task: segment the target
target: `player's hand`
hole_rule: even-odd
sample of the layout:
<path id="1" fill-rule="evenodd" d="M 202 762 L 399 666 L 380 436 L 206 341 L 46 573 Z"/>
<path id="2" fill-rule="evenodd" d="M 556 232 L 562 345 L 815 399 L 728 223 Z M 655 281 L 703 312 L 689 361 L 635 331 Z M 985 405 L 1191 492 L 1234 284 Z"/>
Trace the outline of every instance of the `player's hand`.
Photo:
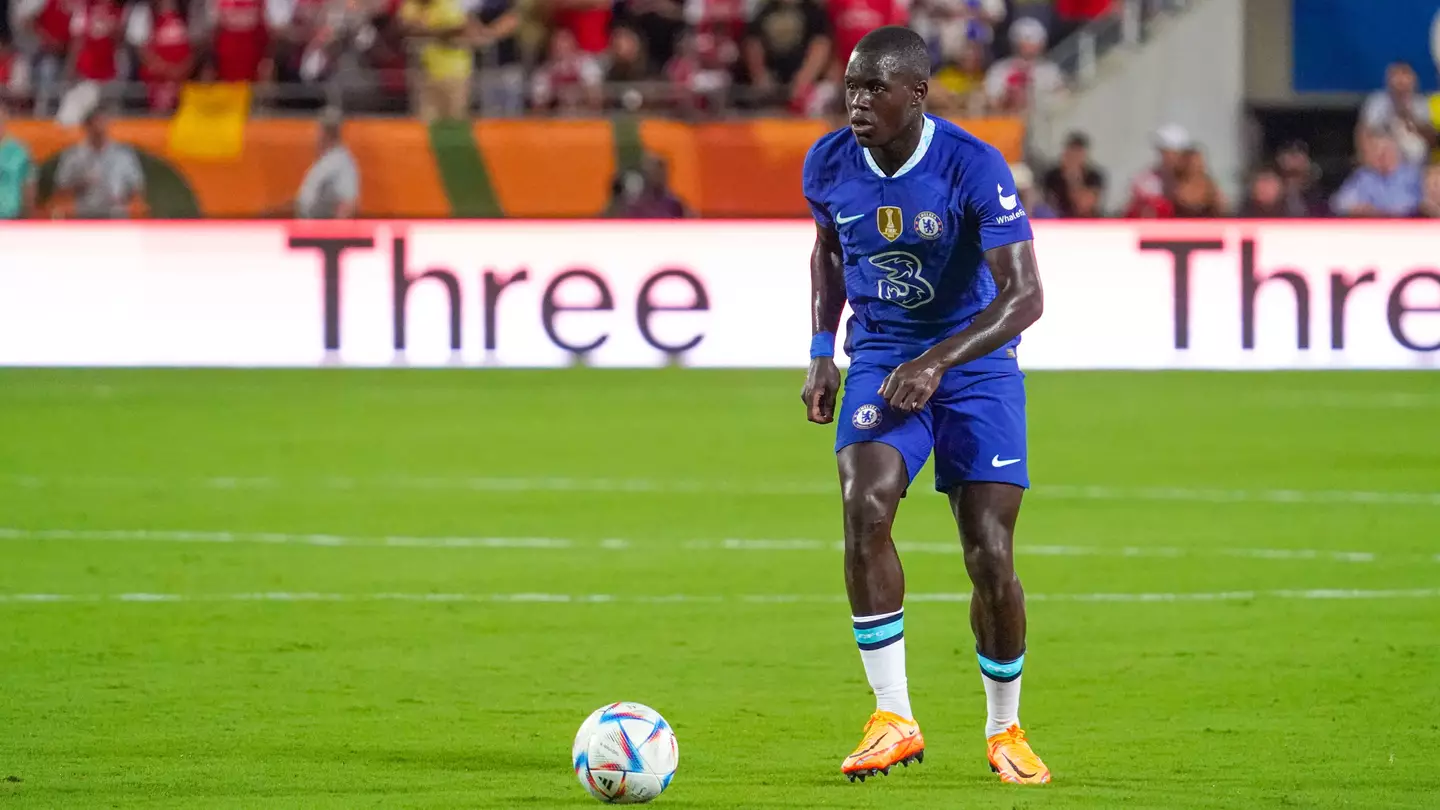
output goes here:
<path id="1" fill-rule="evenodd" d="M 921 409 L 928 401 L 937 389 L 943 376 L 944 369 L 922 356 L 901 365 L 887 376 L 879 390 L 880 395 L 884 397 L 890 407 L 905 413 L 912 413 Z"/>
<path id="2" fill-rule="evenodd" d="M 827 424 L 833 421 L 837 394 L 840 386 L 840 377 L 838 369 L 831 357 L 821 357 L 812 359 L 802 392 L 802 401 L 807 405 L 807 416 L 810 422 L 820 424 Z"/>

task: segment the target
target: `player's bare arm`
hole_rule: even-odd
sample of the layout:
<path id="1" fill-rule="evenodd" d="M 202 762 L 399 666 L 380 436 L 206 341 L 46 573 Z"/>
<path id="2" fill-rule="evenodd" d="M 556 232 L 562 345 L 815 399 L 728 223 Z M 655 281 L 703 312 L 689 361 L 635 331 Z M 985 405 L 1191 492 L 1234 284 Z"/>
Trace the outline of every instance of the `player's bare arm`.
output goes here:
<path id="1" fill-rule="evenodd" d="M 907 412 L 919 411 L 934 393 L 946 371 L 985 356 L 1008 343 L 1040 318 L 1043 311 L 1043 292 L 1032 242 L 1027 240 L 995 248 L 984 253 L 997 287 L 997 296 L 966 328 L 897 368 L 885 379 L 880 391 L 891 407 Z"/>
<path id="2" fill-rule="evenodd" d="M 829 335 L 831 340 L 838 329 L 845 302 L 845 291 L 841 247 L 838 233 L 833 228 L 817 224 L 817 233 L 810 260 L 811 292 L 811 315 L 812 335 Z M 806 404 L 809 421 L 820 424 L 832 423 L 841 378 L 832 356 L 816 356 L 811 361 L 802 393 L 802 401 Z"/>

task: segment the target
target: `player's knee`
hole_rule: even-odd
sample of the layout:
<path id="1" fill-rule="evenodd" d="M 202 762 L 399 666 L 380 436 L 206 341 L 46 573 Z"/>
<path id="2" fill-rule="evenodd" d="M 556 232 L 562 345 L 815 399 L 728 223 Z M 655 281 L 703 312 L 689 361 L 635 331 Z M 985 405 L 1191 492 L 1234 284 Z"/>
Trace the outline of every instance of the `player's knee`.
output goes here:
<path id="1" fill-rule="evenodd" d="M 881 486 L 852 483 L 845 485 L 843 493 L 846 541 L 852 545 L 865 543 L 875 538 L 888 538 L 890 525 L 893 521 L 898 495 Z"/>
<path id="2" fill-rule="evenodd" d="M 965 563 L 976 590 L 982 599 L 989 601 L 1005 598 L 1017 580 L 1013 565 L 1012 544 L 1009 534 L 1002 530 L 975 532 L 966 536 Z"/>

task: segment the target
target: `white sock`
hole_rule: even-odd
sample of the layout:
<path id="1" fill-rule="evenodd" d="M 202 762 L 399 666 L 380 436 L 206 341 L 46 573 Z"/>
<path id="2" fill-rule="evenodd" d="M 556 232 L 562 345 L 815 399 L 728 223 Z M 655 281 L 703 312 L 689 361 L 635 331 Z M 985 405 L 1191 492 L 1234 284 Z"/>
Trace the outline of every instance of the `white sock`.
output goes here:
<path id="1" fill-rule="evenodd" d="M 984 689 L 986 693 L 987 717 L 985 733 L 987 738 L 1003 732 L 1013 725 L 1019 725 L 1018 713 L 1021 693 L 1021 672 L 1024 658 L 1023 654 L 1013 661 L 1000 662 L 978 655 Z"/>
<path id="2" fill-rule="evenodd" d="M 1018 712 L 1021 690 L 1021 678 L 1017 677 L 1013 681 L 1003 682 L 992 679 L 982 673 L 982 679 L 986 693 L 987 715 L 985 734 L 987 738 L 1003 732 L 1011 726 L 1019 724 Z"/>
<path id="3" fill-rule="evenodd" d="M 852 616 L 854 632 L 868 680 L 877 700 L 877 710 L 891 712 L 907 720 L 913 718 L 908 692 L 908 680 L 906 676 L 902 610 L 875 616 Z"/>

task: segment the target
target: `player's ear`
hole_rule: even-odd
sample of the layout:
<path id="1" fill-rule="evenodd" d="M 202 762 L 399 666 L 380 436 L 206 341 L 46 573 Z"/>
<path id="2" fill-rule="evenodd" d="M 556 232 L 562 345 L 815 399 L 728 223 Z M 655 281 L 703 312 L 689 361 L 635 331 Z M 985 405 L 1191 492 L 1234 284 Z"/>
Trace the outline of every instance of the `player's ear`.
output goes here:
<path id="1" fill-rule="evenodd" d="M 912 91 L 913 95 L 913 104 L 916 106 L 922 106 L 928 96 L 928 80 L 920 80 L 914 86 Z"/>

